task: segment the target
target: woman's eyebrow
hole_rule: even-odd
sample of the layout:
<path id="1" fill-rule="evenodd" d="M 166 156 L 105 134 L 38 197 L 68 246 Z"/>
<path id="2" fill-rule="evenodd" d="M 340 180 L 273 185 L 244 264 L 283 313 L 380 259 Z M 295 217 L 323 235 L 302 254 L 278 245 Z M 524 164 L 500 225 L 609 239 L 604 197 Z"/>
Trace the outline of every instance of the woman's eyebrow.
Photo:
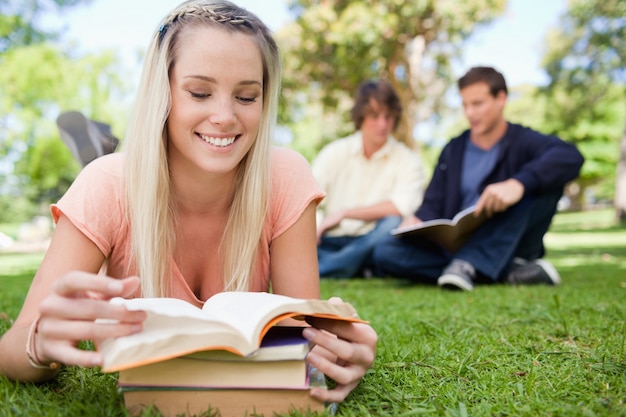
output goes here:
<path id="1" fill-rule="evenodd" d="M 217 80 L 215 78 L 203 75 L 187 75 L 187 76 L 182 77 L 186 79 L 188 78 L 197 79 L 208 82 L 213 83 L 217 83 Z M 255 85 L 262 86 L 262 82 L 261 82 L 257 80 L 245 80 L 238 83 L 241 85 Z"/>

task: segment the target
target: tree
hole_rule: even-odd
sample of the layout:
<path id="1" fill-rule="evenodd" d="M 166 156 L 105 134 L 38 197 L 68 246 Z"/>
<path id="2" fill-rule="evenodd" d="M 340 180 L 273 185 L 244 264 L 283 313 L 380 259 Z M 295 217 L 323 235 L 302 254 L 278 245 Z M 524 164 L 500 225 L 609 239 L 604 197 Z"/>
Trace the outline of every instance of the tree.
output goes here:
<path id="1" fill-rule="evenodd" d="M 52 30 L 43 26 L 42 15 L 58 13 L 81 4 L 89 4 L 93 0 L 0 0 L 0 109 L 0 221 L 18 221 L 27 219 L 48 203 L 57 199 L 67 188 L 80 168 L 60 139 L 54 120 L 61 111 L 75 109 L 100 120 L 106 120 L 114 114 L 123 114 L 124 109 L 113 111 L 115 93 L 124 91 L 125 87 L 117 75 L 116 58 L 111 52 L 96 56 L 75 57 L 48 43 L 58 39 L 60 29 Z"/>
<path id="2" fill-rule="evenodd" d="M 546 91 L 552 102 L 552 120 L 559 121 L 553 128 L 561 130 L 562 135 L 579 143 L 587 160 L 583 169 L 587 172 L 595 170 L 605 176 L 607 163 L 617 167 L 614 204 L 617 218 L 622 222 L 626 221 L 626 33 L 626 3 L 622 0 L 570 0 L 567 12 L 562 16 L 559 29 L 551 34 L 548 40 L 549 49 L 544 59 L 544 65 L 551 79 L 551 83 Z"/>
<path id="3" fill-rule="evenodd" d="M 507 120 L 523 124 L 542 132 L 555 135 L 576 144 L 586 159 L 579 177 L 567 186 L 565 193 L 571 202 L 570 210 L 582 209 L 586 200 L 593 199 L 605 200 L 613 196 L 613 190 L 608 194 L 609 185 L 614 186 L 614 172 L 616 159 L 615 146 L 615 138 L 619 136 L 621 129 L 621 121 L 626 114 L 626 108 L 621 98 L 624 92 L 617 88 L 607 95 L 601 104 L 584 108 L 580 106 L 581 99 L 561 85 L 553 86 L 547 94 L 545 88 L 528 85 L 515 87 L 510 93 L 505 115 Z"/>
<path id="4" fill-rule="evenodd" d="M 0 62 L 0 83 L 3 87 L 0 97 L 0 166 L 5 168 L 3 186 L 0 190 L 1 197 L 11 199 L 25 196 L 37 207 L 46 207 L 49 202 L 57 200 L 65 191 L 81 168 L 61 140 L 55 121 L 60 113 L 67 110 L 78 110 L 97 120 L 115 120 L 115 115 L 125 110 L 115 106 L 116 93 L 121 97 L 127 88 L 119 74 L 125 73 L 118 68 L 116 56 L 109 52 L 97 56 L 89 55 L 75 59 L 54 46 L 47 44 L 37 44 L 12 49 L 4 53 Z"/>
<path id="5" fill-rule="evenodd" d="M 58 35 L 54 32 L 40 27 L 40 18 L 43 13 L 60 12 L 68 8 L 74 7 L 79 4 L 88 4 L 93 0 L 0 0 L 0 54 L 13 48 L 41 43 L 47 40 L 52 40 Z"/>
<path id="6" fill-rule="evenodd" d="M 370 0 L 292 0 L 290 8 L 296 17 L 295 22 L 278 33 L 284 59 L 284 77 L 281 122 L 301 127 L 295 129 L 298 141 L 309 140 L 314 144 L 295 144 L 302 153 L 311 154 L 310 148 L 319 149 L 324 143 L 314 143 L 318 138 L 311 138 L 311 132 L 327 141 L 350 131 L 349 110 L 356 87 L 360 82 L 372 78 L 388 78 L 399 93 L 405 110 L 398 133 L 398 138 L 413 147 L 413 129 L 417 121 L 429 117 L 443 106 L 444 94 L 453 79 L 452 64 L 460 55 L 463 42 L 477 25 L 488 22 L 504 11 L 505 0 L 422 0 L 418 1 Z"/>

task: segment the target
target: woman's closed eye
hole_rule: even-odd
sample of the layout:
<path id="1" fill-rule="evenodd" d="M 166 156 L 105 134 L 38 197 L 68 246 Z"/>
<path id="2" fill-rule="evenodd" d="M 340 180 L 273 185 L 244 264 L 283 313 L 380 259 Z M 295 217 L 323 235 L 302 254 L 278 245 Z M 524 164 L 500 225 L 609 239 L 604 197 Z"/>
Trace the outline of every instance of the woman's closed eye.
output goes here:
<path id="1" fill-rule="evenodd" d="M 236 96 L 235 99 L 245 104 L 257 102 L 257 96 L 255 95 L 253 96 Z M 203 100 L 201 99 L 206 99 L 212 96 L 212 94 L 211 93 L 207 93 L 190 91 L 189 93 L 192 98 L 194 99 Z"/>
<path id="2" fill-rule="evenodd" d="M 190 91 L 189 93 L 193 99 L 204 99 L 210 97 L 211 95 L 210 93 L 206 93 L 196 92 Z"/>
<path id="3" fill-rule="evenodd" d="M 236 99 L 244 103 L 253 103 L 257 101 L 257 96 L 251 96 L 247 97 L 243 96 L 237 96 Z"/>

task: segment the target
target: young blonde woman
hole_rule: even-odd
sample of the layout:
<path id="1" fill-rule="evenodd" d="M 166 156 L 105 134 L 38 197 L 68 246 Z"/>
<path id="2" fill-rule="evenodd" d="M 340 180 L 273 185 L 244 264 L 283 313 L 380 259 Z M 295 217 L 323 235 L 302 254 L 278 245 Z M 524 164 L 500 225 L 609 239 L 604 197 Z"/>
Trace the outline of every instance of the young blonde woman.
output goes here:
<path id="1" fill-rule="evenodd" d="M 227 1 L 192 0 L 182 3 L 163 20 L 155 32 L 146 57 L 134 113 L 121 152 L 97 159 L 84 169 L 64 197 L 51 210 L 57 225 L 49 248 L 34 279 L 22 309 L 12 328 L 0 339 L 0 373 L 14 380 L 42 381 L 55 377 L 61 365 L 100 366 L 103 360 L 98 352 L 78 349 L 78 342 L 141 332 L 145 314 L 107 303 L 111 297 L 165 296 L 181 298 L 197 305 L 220 291 L 268 291 L 300 298 L 319 298 L 319 286 L 316 247 L 315 208 L 323 196 L 305 160 L 294 152 L 269 146 L 276 115 L 280 73 L 279 51 L 266 26 L 257 17 Z M 335 390 L 312 390 L 312 395 L 324 401 L 343 401 L 374 361 L 377 335 L 368 325 L 317 321 L 302 333 L 318 345 L 307 360 L 337 382 Z M 96 318 L 119 320 L 118 324 L 95 323 Z"/>

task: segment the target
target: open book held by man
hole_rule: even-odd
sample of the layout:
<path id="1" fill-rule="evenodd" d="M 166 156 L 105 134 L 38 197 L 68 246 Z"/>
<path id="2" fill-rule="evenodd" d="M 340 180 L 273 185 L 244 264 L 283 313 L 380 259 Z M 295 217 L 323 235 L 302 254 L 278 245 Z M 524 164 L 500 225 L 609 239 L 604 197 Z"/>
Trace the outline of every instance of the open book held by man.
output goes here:
<path id="1" fill-rule="evenodd" d="M 475 206 L 471 206 L 460 212 L 452 219 L 436 219 L 422 222 L 417 224 L 399 227 L 391 231 L 392 235 L 401 238 L 411 240 L 422 239 L 426 239 L 440 245 L 449 252 L 453 253 L 459 250 L 467 240 L 472 233 L 485 221 L 487 217 L 484 212 L 479 213 L 475 213 Z"/>

